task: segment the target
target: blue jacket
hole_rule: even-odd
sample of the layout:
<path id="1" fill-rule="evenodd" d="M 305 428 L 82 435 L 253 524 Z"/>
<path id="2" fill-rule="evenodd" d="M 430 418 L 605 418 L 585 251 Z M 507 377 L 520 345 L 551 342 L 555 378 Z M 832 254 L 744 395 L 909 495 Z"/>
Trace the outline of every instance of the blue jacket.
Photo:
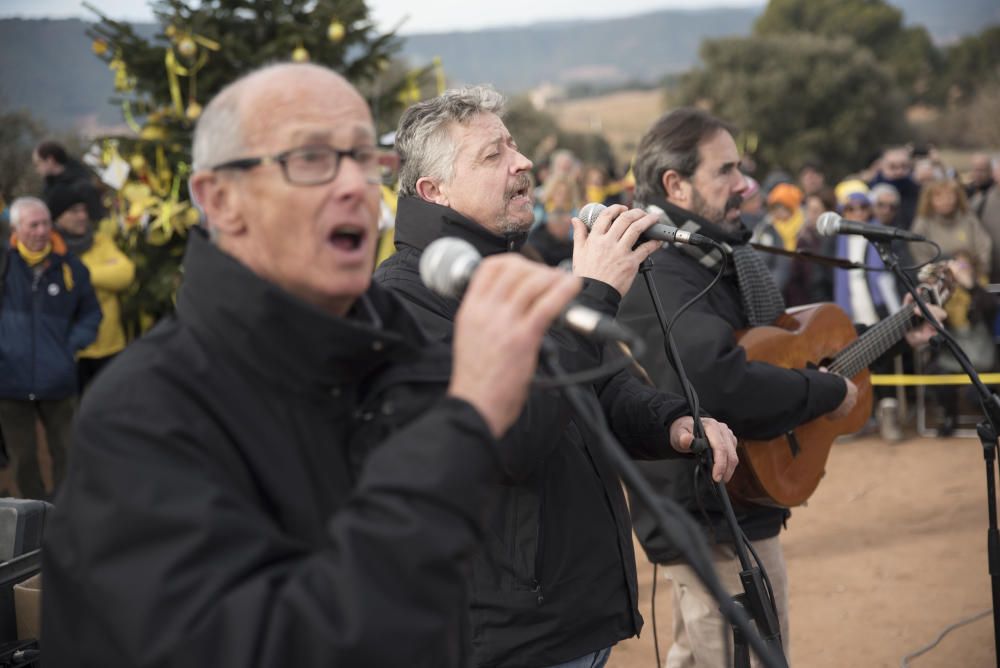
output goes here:
<path id="1" fill-rule="evenodd" d="M 8 248 L 2 299 L 0 303 L 0 398 L 24 400 L 57 400 L 74 396 L 77 387 L 75 353 L 90 344 L 96 337 L 101 318 L 101 312 L 86 267 L 76 258 L 53 251 L 43 263 L 47 265 L 37 278 L 15 248 Z M 72 280 L 71 289 L 67 289 L 63 266 L 68 266 Z"/>

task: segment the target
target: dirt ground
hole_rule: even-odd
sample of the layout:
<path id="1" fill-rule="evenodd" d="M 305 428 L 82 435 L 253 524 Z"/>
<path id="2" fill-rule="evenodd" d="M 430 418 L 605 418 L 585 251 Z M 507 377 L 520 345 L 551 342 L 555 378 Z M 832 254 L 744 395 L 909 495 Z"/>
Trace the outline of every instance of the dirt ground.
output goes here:
<path id="1" fill-rule="evenodd" d="M 817 668 L 900 666 L 901 658 L 932 641 L 948 625 L 991 607 L 986 542 L 988 524 L 984 459 L 978 439 L 937 439 L 915 438 L 894 445 L 873 437 L 835 443 L 828 462 L 827 474 L 806 507 L 795 509 L 782 538 L 790 580 L 791 666 Z M 909 662 L 913 668 L 975 668 L 995 666 L 992 618 L 987 616 L 948 634 L 935 649 Z M 638 544 L 640 609 L 647 623 L 641 637 L 617 645 L 608 666 L 612 668 L 656 668 L 650 611 L 652 568 Z M 656 604 L 661 653 L 670 645 L 671 587 L 661 579 Z"/>

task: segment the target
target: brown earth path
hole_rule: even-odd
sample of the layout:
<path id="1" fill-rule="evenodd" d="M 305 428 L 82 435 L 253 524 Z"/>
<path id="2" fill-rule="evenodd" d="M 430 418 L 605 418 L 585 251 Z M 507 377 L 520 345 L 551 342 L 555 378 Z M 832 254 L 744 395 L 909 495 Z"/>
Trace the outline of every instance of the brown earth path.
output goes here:
<path id="1" fill-rule="evenodd" d="M 835 443 L 828 462 L 827 475 L 806 507 L 796 509 L 782 537 L 790 578 L 791 664 L 797 668 L 898 667 L 903 656 L 932 641 L 945 626 L 992 606 L 986 554 L 987 518 L 985 468 L 981 445 L 974 439 L 913 439 L 892 445 L 875 437 Z M 994 656 L 992 618 L 986 617 L 950 633 L 934 650 L 909 662 L 912 668 L 977 668 L 997 665 Z M 652 569 L 638 545 L 640 608 L 647 623 L 641 637 L 618 644 L 608 668 L 655 668 L 650 607 Z M 662 579 L 657 591 L 657 615 L 661 652 L 670 644 L 670 588 Z"/>

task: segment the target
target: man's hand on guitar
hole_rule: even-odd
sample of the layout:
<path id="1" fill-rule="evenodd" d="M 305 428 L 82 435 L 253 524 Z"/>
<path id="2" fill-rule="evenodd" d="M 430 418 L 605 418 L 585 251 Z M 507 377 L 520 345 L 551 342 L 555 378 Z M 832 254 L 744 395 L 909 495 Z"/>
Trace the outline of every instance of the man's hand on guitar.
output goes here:
<path id="1" fill-rule="evenodd" d="M 921 323 L 916 327 L 908 331 L 905 336 L 907 343 L 913 348 L 917 348 L 927 344 L 930 339 L 938 333 L 931 324 L 923 320 L 922 314 L 918 309 L 915 314 L 922 319 Z M 933 304 L 928 304 L 928 308 L 932 314 L 939 322 L 943 322 L 947 316 L 946 311 L 940 306 Z M 912 298 L 908 293 L 903 304 L 908 304 L 912 302 Z"/>
<path id="2" fill-rule="evenodd" d="M 732 476 L 738 463 L 738 457 L 736 451 L 737 439 L 727 425 L 710 418 L 702 418 L 702 423 L 713 454 L 713 462 L 712 479 L 717 482 L 728 482 Z M 677 419 L 670 426 L 670 445 L 679 452 L 686 453 L 690 451 L 694 439 L 693 426 L 693 417 L 686 416 Z"/>
<path id="3" fill-rule="evenodd" d="M 856 404 L 858 397 L 858 390 L 856 385 L 848 378 L 843 378 L 846 385 L 847 390 L 841 404 L 834 410 L 826 414 L 827 419 L 836 420 L 846 417 L 852 410 Z M 820 367 L 819 371 L 830 373 L 825 367 Z"/>

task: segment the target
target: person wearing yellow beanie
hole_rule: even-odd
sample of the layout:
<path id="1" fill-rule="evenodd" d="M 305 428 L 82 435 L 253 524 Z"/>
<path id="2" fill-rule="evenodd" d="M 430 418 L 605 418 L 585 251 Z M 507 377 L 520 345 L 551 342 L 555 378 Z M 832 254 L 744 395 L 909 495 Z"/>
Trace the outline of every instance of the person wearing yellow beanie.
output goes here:
<path id="1" fill-rule="evenodd" d="M 797 237 L 804 220 L 801 205 L 802 207 L 803 192 L 796 186 L 789 183 L 778 183 L 768 194 L 767 201 L 769 212 L 769 221 L 779 235 L 785 250 L 795 250 Z"/>

